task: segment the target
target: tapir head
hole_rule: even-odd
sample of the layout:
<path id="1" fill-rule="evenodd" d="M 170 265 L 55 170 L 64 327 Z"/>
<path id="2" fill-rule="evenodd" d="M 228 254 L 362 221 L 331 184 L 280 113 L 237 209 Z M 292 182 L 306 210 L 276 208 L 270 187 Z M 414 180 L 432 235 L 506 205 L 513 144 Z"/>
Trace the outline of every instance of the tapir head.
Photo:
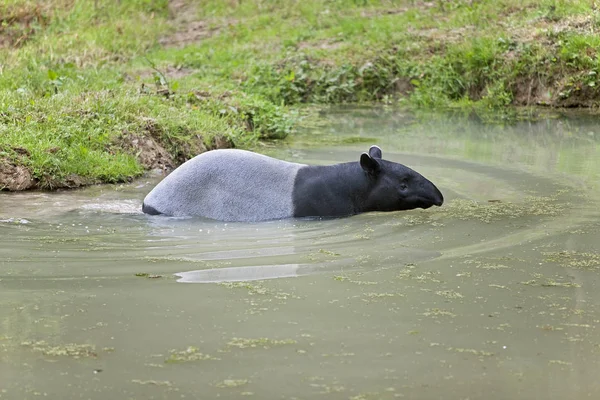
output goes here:
<path id="1" fill-rule="evenodd" d="M 366 211 L 390 211 L 407 210 L 417 208 L 428 208 L 434 205 L 439 206 L 443 205 L 443 195 L 433 183 L 417 172 L 403 165 L 382 159 L 382 153 L 380 147 L 372 146 L 367 153 L 363 153 L 360 158 L 360 165 L 367 174 L 370 182 L 370 189 L 366 199 Z"/>

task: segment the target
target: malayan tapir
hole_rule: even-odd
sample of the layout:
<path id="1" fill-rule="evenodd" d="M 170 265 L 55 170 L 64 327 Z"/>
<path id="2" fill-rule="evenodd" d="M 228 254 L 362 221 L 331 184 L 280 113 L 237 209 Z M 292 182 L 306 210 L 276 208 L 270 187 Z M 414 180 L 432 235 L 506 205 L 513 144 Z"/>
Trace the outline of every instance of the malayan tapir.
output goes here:
<path id="1" fill-rule="evenodd" d="M 371 211 L 393 211 L 442 206 L 444 196 L 433 183 L 415 171 L 401 164 L 382 159 L 382 153 L 380 147 L 372 146 L 367 153 L 361 154 L 359 161 L 323 166 L 309 165 L 287 162 L 249 151 L 233 149 L 215 150 L 203 153 L 184 163 L 159 183 L 143 200 L 142 212 L 153 215 L 184 216 L 199 216 L 224 221 L 259 221 L 298 217 L 343 217 Z"/>

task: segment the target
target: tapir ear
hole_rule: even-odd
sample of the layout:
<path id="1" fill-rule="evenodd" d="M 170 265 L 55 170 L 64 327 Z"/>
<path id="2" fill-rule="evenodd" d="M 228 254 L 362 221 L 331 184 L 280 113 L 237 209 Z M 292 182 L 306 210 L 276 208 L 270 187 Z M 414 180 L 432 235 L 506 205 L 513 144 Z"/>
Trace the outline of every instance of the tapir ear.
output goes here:
<path id="1" fill-rule="evenodd" d="M 370 174 L 371 175 L 377 175 L 379 172 L 381 168 L 379 163 L 376 159 L 371 157 L 370 155 L 366 153 L 362 153 L 360 159 L 360 164 L 363 170 Z"/>
<path id="2" fill-rule="evenodd" d="M 370 147 L 369 151 L 369 155 L 373 158 L 377 158 L 381 159 L 382 157 L 382 152 L 380 148 L 378 146 L 374 145 Z"/>

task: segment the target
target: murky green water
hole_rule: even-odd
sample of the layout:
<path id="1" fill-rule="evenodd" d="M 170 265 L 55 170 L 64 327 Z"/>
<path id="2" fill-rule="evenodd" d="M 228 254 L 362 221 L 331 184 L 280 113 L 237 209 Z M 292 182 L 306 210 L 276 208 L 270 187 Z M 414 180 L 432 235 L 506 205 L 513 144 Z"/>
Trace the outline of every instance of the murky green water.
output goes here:
<path id="1" fill-rule="evenodd" d="M 302 137 L 282 149 L 264 149 L 267 153 L 298 162 L 330 163 L 355 159 L 374 142 L 381 146 L 386 158 L 409 165 L 433 180 L 447 199 L 442 208 L 393 213 L 375 213 L 328 221 L 289 220 L 255 224 L 221 223 L 203 220 L 150 217 L 138 213 L 141 200 L 157 180 L 142 180 L 133 185 L 96 187 L 74 192 L 0 194 L 0 398 L 170 399 L 183 398 L 329 399 L 579 399 L 600 397 L 600 126 L 593 117 L 561 118 L 513 126 L 483 125 L 474 119 L 425 116 L 419 118 L 392 111 L 356 109 L 330 113 L 331 124 L 317 130 L 316 141 L 336 139 L 337 145 L 308 146 Z M 185 280 L 229 282 L 188 284 L 176 282 L 180 272 Z"/>

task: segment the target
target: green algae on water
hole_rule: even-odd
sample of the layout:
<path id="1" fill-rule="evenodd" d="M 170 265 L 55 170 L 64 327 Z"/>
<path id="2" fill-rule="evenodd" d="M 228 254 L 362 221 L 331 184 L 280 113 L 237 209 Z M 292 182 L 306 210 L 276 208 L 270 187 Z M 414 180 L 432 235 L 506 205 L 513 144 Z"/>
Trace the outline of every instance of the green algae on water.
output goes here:
<path id="1" fill-rule="evenodd" d="M 254 339 L 244 338 L 232 338 L 227 344 L 228 347 L 233 347 L 241 349 L 252 348 L 259 348 L 268 349 L 275 346 L 279 346 L 292 344 L 296 344 L 298 341 L 291 339 L 278 340 L 266 338 L 258 338 Z"/>
<path id="2" fill-rule="evenodd" d="M 449 351 L 466 354 L 471 354 L 482 357 L 489 357 L 494 356 L 494 353 L 468 348 L 461 348 L 449 347 L 445 350 Z"/>
<path id="3" fill-rule="evenodd" d="M 442 291 L 436 291 L 435 293 L 440 296 L 445 297 L 449 299 L 457 299 L 465 297 L 461 294 L 455 291 L 451 290 L 444 290 Z"/>
<path id="4" fill-rule="evenodd" d="M 246 385 L 247 384 L 251 382 L 247 379 L 227 379 L 222 381 L 215 384 L 216 387 L 221 388 L 233 388 Z"/>
<path id="5" fill-rule="evenodd" d="M 136 383 L 142 385 L 151 385 L 158 386 L 171 387 L 173 386 L 171 382 L 167 381 L 147 380 L 132 379 L 131 381 L 132 383 Z"/>
<path id="6" fill-rule="evenodd" d="M 512 268 L 508 266 L 503 264 L 497 263 L 489 263 L 482 260 L 476 259 L 468 259 L 462 262 L 465 264 L 474 264 L 476 269 L 491 270 L 509 269 Z"/>
<path id="7" fill-rule="evenodd" d="M 534 279 L 527 281 L 523 281 L 519 284 L 530 286 L 553 287 L 579 288 L 582 286 L 576 283 L 570 282 L 562 282 L 556 281 L 552 279 L 547 278 L 545 282 L 538 282 L 538 280 Z"/>
<path id="8" fill-rule="evenodd" d="M 542 253 L 546 256 L 545 261 L 558 263 L 564 267 L 569 268 L 589 270 L 596 270 L 600 269 L 600 253 L 592 252 L 562 251 L 554 252 Z"/>
<path id="9" fill-rule="evenodd" d="M 442 316 L 452 317 L 453 319 L 457 315 L 449 311 L 436 308 L 430 309 L 432 308 L 428 309 L 426 309 L 428 310 L 420 315 L 424 315 L 423 316 L 436 318 Z"/>
<path id="10" fill-rule="evenodd" d="M 541 284 L 542 287 L 557 287 L 576 288 L 580 288 L 581 286 L 582 285 L 576 283 L 570 282 L 559 282 L 549 279 L 546 282 Z"/>
<path id="11" fill-rule="evenodd" d="M 240 288 L 248 289 L 248 293 L 251 295 L 264 295 L 272 293 L 268 289 L 261 285 L 257 283 L 243 282 L 222 282 L 218 285 L 231 289 L 235 289 Z"/>
<path id="12" fill-rule="evenodd" d="M 171 350 L 170 355 L 165 361 L 165 363 L 173 363 L 186 362 L 206 360 L 221 360 L 208 354 L 201 353 L 198 348 L 190 345 L 187 349 L 179 351 L 175 350 Z"/>
<path id="13" fill-rule="evenodd" d="M 561 214 L 567 204 L 557 202 L 557 196 L 543 197 L 533 196 L 529 196 L 524 199 L 522 203 L 504 202 L 495 202 L 481 203 L 473 200 L 459 199 L 452 200 L 439 210 L 436 210 L 437 214 L 460 220 L 478 220 L 487 223 L 508 218 L 512 219 L 530 216 L 556 216 Z"/>
<path id="14" fill-rule="evenodd" d="M 366 293 L 363 293 L 363 296 L 367 298 L 362 300 L 373 299 L 378 299 L 390 297 L 403 297 L 406 295 L 399 293 L 391 293 L 385 292 L 383 293 L 370 292 Z"/>
<path id="15" fill-rule="evenodd" d="M 376 285 L 380 282 L 370 281 L 354 280 L 347 276 L 346 276 L 337 275 L 332 278 L 335 280 L 341 282 L 346 282 L 358 285 Z"/>
<path id="16" fill-rule="evenodd" d="M 340 254 L 335 252 L 323 249 L 319 249 L 318 252 L 324 254 L 331 256 L 336 256 L 334 257 L 340 256 Z"/>
<path id="17" fill-rule="evenodd" d="M 487 286 L 494 288 L 502 289 L 506 290 L 510 290 L 509 288 L 503 285 L 495 284 L 490 284 Z"/>
<path id="18" fill-rule="evenodd" d="M 567 362 L 562 360 L 549 360 L 548 364 L 554 365 L 571 366 L 572 364 L 571 362 Z"/>
<path id="19" fill-rule="evenodd" d="M 95 346 L 87 344 L 76 344 L 72 343 L 58 346 L 53 346 L 42 340 L 43 341 L 26 341 L 21 343 L 22 346 L 28 347 L 35 351 L 48 356 L 65 356 L 74 358 L 93 357 L 97 357 L 97 354 L 95 350 Z"/>
<path id="20" fill-rule="evenodd" d="M 164 276 L 160 275 L 145 273 L 135 273 L 135 276 L 138 277 L 143 277 L 152 279 L 161 278 Z"/>
<path id="21" fill-rule="evenodd" d="M 249 282 L 247 281 L 241 281 L 237 282 L 221 282 L 217 284 L 230 289 L 247 289 L 249 295 L 255 295 L 264 296 L 269 295 L 273 298 L 279 300 L 286 300 L 291 298 L 295 299 L 299 299 L 300 297 L 296 295 L 286 292 L 273 290 L 265 287 L 258 281 Z M 266 298 L 267 301 L 270 298 Z"/>

